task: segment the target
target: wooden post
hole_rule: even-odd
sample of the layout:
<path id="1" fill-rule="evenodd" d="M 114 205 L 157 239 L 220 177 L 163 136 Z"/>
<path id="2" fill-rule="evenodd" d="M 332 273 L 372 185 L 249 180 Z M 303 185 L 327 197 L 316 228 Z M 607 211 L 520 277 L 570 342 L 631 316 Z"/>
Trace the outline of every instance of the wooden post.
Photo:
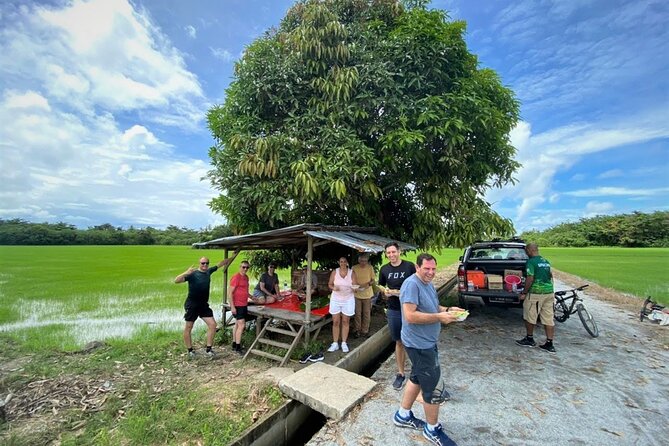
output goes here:
<path id="1" fill-rule="evenodd" d="M 223 272 L 223 285 L 222 308 L 222 328 L 225 329 L 226 325 L 226 309 L 225 305 L 227 302 L 228 278 L 228 269 L 229 265 L 225 265 Z M 228 259 L 228 250 L 227 247 L 224 251 L 224 259 Z"/>
<path id="2" fill-rule="evenodd" d="M 313 237 L 310 235 L 308 235 L 307 265 L 306 272 L 306 291 L 305 314 L 305 321 L 306 329 L 305 338 L 307 344 L 310 340 L 310 330 L 311 308 L 312 286 L 312 270 L 313 248 Z"/>

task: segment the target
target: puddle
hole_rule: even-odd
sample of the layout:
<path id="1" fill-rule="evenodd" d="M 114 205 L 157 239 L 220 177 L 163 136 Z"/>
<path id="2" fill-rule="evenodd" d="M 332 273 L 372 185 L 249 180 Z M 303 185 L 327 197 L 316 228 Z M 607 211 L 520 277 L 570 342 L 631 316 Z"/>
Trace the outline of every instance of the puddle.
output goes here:
<path id="1" fill-rule="evenodd" d="M 22 300 L 15 303 L 16 308 L 20 310 L 22 320 L 5 324 L 0 324 L 0 332 L 7 332 L 37 329 L 52 326 L 67 327 L 70 336 L 76 343 L 82 345 L 94 340 L 102 341 L 109 338 L 128 338 L 134 336 L 138 331 L 149 329 L 180 332 L 184 325 L 182 308 L 155 310 L 145 310 L 134 313 L 128 314 L 128 307 L 138 302 L 146 302 L 146 298 L 110 298 L 99 302 L 98 309 L 94 311 L 80 312 L 74 311 L 71 305 L 66 305 L 61 302 L 45 301 L 30 301 Z M 202 329 L 205 325 L 200 322 L 196 322 L 195 329 Z M 214 311 L 214 317 L 219 320 L 222 313 Z"/>

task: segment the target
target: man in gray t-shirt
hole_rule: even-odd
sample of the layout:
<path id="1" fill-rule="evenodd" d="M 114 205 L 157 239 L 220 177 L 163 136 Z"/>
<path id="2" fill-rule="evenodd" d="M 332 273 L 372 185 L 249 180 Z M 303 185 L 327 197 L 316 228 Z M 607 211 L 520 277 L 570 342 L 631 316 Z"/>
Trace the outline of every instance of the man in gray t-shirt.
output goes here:
<path id="1" fill-rule="evenodd" d="M 434 394 L 441 375 L 437 347 L 441 324 L 449 324 L 457 319 L 457 311 L 464 311 L 457 307 L 440 307 L 436 290 L 432 282 L 436 272 L 436 260 L 431 254 L 423 253 L 418 256 L 416 263 L 416 273 L 404 281 L 400 289 L 400 301 L 402 305 L 402 323 L 401 338 L 412 365 L 411 373 L 399 409 L 394 416 L 393 423 L 398 426 L 422 430 L 425 438 L 437 445 L 456 445 L 447 435 L 438 421 L 439 413 L 439 404 L 445 399 Z M 415 417 L 411 409 L 419 393 L 422 393 L 426 422 Z"/>

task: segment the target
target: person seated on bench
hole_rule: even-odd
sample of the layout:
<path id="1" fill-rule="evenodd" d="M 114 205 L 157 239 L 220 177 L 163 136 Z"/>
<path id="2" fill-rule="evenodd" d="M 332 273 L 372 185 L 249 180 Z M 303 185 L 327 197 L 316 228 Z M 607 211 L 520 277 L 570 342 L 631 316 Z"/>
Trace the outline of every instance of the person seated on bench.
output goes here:
<path id="1" fill-rule="evenodd" d="M 267 269 L 267 272 L 263 273 L 260 278 L 258 283 L 255 288 L 251 300 L 253 303 L 262 305 L 265 304 L 270 304 L 276 302 L 279 296 L 279 279 L 275 272 L 276 268 L 276 264 L 270 264 Z"/>
<path id="2" fill-rule="evenodd" d="M 307 277 L 307 269 L 305 266 L 302 270 L 297 286 L 297 294 L 300 300 L 304 301 L 306 299 Z M 312 298 L 320 295 L 318 288 L 318 280 L 316 272 L 313 269 L 311 272 L 311 292 Z"/>

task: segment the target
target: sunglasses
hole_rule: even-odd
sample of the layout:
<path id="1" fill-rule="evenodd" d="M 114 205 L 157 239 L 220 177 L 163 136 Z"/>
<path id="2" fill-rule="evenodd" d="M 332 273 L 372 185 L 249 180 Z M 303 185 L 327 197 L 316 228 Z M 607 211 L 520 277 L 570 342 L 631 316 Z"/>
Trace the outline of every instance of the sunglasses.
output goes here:
<path id="1" fill-rule="evenodd" d="M 203 265 L 207 265 L 211 262 L 201 262 L 199 263 Z"/>
<path id="2" fill-rule="evenodd" d="M 245 270 L 250 268 L 248 267 L 250 266 L 241 266 L 241 269 L 245 269 Z"/>

